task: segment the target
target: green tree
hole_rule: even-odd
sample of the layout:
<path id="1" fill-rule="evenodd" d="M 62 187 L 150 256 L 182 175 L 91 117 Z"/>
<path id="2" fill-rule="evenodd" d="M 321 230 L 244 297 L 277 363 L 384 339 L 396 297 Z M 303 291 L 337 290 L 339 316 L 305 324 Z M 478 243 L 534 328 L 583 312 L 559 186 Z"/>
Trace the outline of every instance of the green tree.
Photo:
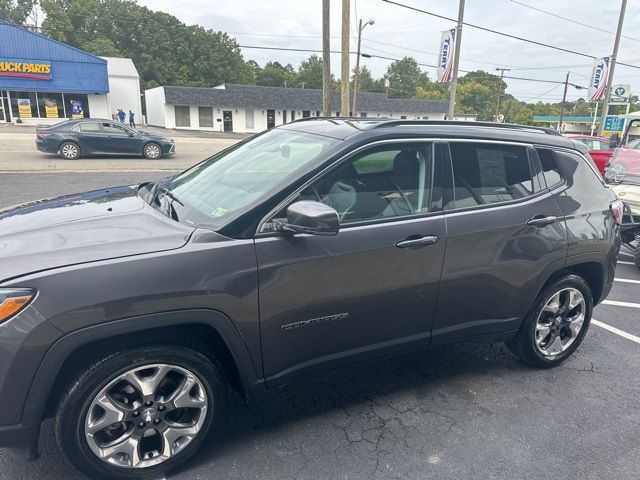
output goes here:
<path id="1" fill-rule="evenodd" d="M 303 61 L 299 67 L 296 81 L 298 86 L 304 85 L 304 88 L 322 89 L 322 79 L 323 63 L 322 59 L 316 55 L 311 55 L 308 59 Z M 333 82 L 333 75 L 332 80 Z"/>
<path id="2" fill-rule="evenodd" d="M 175 17 L 163 12 L 155 12 L 139 5 L 134 0 L 41 0 L 41 7 L 46 16 L 42 26 L 43 33 L 55 39 L 92 53 L 112 55 L 116 54 L 132 58 L 140 74 L 143 89 L 152 84 L 169 85 L 185 85 L 209 87 L 224 83 L 254 83 L 254 74 L 250 65 L 245 62 L 236 41 L 225 33 L 206 29 L 198 26 L 187 26 Z"/>
<path id="3" fill-rule="evenodd" d="M 392 96 L 409 97 L 413 97 L 416 93 L 416 89 L 418 85 L 425 85 L 428 81 L 428 77 L 426 73 L 421 70 L 416 60 L 411 57 L 404 57 L 403 59 L 392 62 L 389 66 L 386 74 L 389 79 L 390 85 L 390 93 Z"/>
<path id="4" fill-rule="evenodd" d="M 258 72 L 256 76 L 256 85 L 284 87 L 285 85 L 290 86 L 295 86 L 296 82 L 296 72 L 290 63 L 284 66 L 277 62 L 268 62 L 263 69 Z"/>
<path id="5" fill-rule="evenodd" d="M 429 82 L 423 85 L 418 85 L 416 88 L 416 92 L 415 97 L 419 99 L 440 100 L 449 100 L 449 85 L 435 82 Z"/>
<path id="6" fill-rule="evenodd" d="M 520 110 L 515 117 L 515 123 L 519 124 L 528 125 L 532 124 L 534 115 L 533 109 L 527 105 L 520 109 Z"/>
<path id="7" fill-rule="evenodd" d="M 25 21 L 33 11 L 36 1 L 34 0 L 0 0 L 0 18 L 14 24 L 23 25 Z"/>
<path id="8" fill-rule="evenodd" d="M 359 92 L 384 92 L 384 82 L 374 79 L 372 74 L 367 66 L 360 66 L 359 83 Z M 355 87 L 354 86 L 354 80 L 356 71 L 355 67 L 352 72 L 351 88 Z"/>

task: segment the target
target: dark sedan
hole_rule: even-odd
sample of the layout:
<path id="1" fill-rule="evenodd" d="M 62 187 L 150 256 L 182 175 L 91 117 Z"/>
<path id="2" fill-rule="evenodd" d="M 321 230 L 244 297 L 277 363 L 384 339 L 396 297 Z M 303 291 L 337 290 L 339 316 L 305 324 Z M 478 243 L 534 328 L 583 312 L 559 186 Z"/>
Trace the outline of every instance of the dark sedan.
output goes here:
<path id="1" fill-rule="evenodd" d="M 175 144 L 173 139 L 132 129 L 112 120 L 88 119 L 70 120 L 48 127 L 38 127 L 36 131 L 36 146 L 39 151 L 46 153 L 58 154 L 65 159 L 71 160 L 87 155 L 110 155 L 143 156 L 149 159 L 156 159 L 175 153 Z"/>

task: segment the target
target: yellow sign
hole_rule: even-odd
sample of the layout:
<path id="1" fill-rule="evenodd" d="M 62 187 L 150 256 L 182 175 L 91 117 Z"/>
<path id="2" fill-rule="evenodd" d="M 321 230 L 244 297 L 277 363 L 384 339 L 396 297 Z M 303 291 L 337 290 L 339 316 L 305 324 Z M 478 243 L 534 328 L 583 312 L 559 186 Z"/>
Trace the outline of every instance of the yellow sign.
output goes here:
<path id="1" fill-rule="evenodd" d="M 44 100 L 45 108 L 45 112 L 46 118 L 59 118 L 59 113 L 58 106 L 56 100 L 49 98 L 45 98 Z"/>
<path id="2" fill-rule="evenodd" d="M 32 116 L 31 105 L 30 99 L 18 99 L 18 105 L 19 117 L 22 118 L 31 118 Z"/>

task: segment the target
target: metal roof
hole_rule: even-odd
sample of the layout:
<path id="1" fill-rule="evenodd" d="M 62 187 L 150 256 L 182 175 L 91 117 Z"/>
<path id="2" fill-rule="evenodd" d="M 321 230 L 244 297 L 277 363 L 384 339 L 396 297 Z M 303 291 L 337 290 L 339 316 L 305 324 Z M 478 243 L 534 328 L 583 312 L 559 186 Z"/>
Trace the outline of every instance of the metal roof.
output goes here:
<path id="1" fill-rule="evenodd" d="M 139 78 L 138 72 L 133 62 L 130 58 L 112 57 L 99 57 L 107 61 L 107 67 L 108 73 L 110 77 L 130 77 Z"/>
<path id="2" fill-rule="evenodd" d="M 214 88 L 208 88 L 169 86 L 164 87 L 166 103 L 176 105 L 187 105 L 208 106 L 224 108 L 277 109 L 288 109 L 322 111 L 322 91 L 314 89 L 288 88 L 229 84 L 225 84 Z M 358 106 L 357 111 L 388 113 L 414 113 L 423 114 L 436 113 L 440 114 L 448 112 L 448 101 L 386 98 L 383 93 L 359 92 L 358 97 Z M 339 111 L 340 99 L 340 92 L 332 91 L 332 111 Z"/>
<path id="3" fill-rule="evenodd" d="M 580 123 L 591 124 L 593 121 L 593 117 L 589 116 L 563 116 L 563 122 L 574 123 Z M 537 115 L 533 117 L 533 122 L 548 123 L 559 122 L 561 116 L 557 115 Z M 596 118 L 596 123 L 599 123 L 599 117 Z"/>
<path id="4" fill-rule="evenodd" d="M 39 60 L 101 64 L 106 64 L 106 60 L 93 55 L 27 29 L 23 28 L 0 19 L 0 53 L 3 58 L 15 58 L 33 60 Z"/>

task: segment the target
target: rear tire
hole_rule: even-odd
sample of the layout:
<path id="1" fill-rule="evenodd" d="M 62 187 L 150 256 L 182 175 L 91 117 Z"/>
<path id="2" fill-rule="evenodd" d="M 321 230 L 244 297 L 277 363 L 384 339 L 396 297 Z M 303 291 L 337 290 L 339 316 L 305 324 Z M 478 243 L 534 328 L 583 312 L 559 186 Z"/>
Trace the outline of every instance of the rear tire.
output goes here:
<path id="1" fill-rule="evenodd" d="M 158 478 L 190 459 L 197 451 L 219 415 L 223 405 L 226 389 L 221 371 L 209 358 L 194 349 L 173 345 L 158 345 L 128 349 L 102 356 L 94 361 L 71 382 L 60 404 L 55 419 L 55 432 L 58 445 L 68 462 L 90 477 L 128 480 Z"/>
<path id="2" fill-rule="evenodd" d="M 80 156 L 80 149 L 79 145 L 74 142 L 63 142 L 60 146 L 58 151 L 60 156 L 64 159 L 69 160 L 77 160 Z"/>
<path id="3" fill-rule="evenodd" d="M 593 309 L 593 299 L 590 287 L 582 277 L 573 274 L 569 274 L 560 278 L 549 285 L 539 294 L 516 336 L 512 339 L 506 342 L 507 348 L 517 357 L 529 365 L 540 368 L 548 368 L 557 366 L 569 357 L 578 347 L 582 341 L 588 329 Z"/>
<path id="4" fill-rule="evenodd" d="M 145 145 L 143 149 L 143 155 L 146 159 L 155 160 L 162 158 L 162 150 L 159 144 L 155 143 L 156 142 L 152 142 Z"/>

